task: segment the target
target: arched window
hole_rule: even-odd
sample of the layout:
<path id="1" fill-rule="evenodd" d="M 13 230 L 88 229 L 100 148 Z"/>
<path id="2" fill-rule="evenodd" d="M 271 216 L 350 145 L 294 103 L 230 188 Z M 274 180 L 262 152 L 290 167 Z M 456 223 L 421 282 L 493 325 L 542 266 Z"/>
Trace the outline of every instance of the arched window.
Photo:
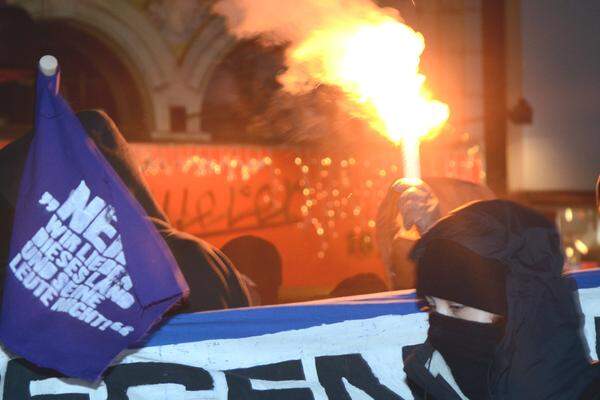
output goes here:
<path id="1" fill-rule="evenodd" d="M 75 111 L 92 108 L 104 109 L 115 121 L 128 140 L 145 140 L 152 130 L 150 108 L 144 106 L 143 84 L 135 72 L 135 67 L 129 64 L 126 55 L 95 32 L 68 20 L 39 20 L 26 26 L 16 26 L 16 29 L 31 31 L 33 25 L 36 34 L 26 42 L 19 45 L 29 47 L 21 54 L 17 71 L 25 72 L 0 81 L 0 133 L 4 138 L 16 136 L 32 128 L 34 98 L 35 68 L 37 60 L 44 54 L 51 54 L 58 58 L 62 74 L 61 91 Z M 5 71 L 9 69 L 13 60 L 8 57 L 3 57 L 0 66 Z"/>

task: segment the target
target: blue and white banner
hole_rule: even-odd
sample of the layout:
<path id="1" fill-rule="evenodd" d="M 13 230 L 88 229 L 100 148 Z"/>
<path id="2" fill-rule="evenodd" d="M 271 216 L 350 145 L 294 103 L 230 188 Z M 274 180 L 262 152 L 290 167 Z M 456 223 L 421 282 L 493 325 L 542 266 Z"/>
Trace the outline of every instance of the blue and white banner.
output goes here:
<path id="1" fill-rule="evenodd" d="M 2 378 L 3 399 L 44 400 L 196 400 L 267 399 L 272 400 L 377 399 L 413 399 L 412 393 L 406 385 L 402 359 L 403 348 L 424 342 L 428 326 L 426 313 L 422 313 L 412 291 L 363 296 L 320 302 L 203 313 L 176 316 L 146 340 L 142 348 L 126 351 L 118 363 L 112 366 L 101 381 L 91 385 L 68 378 L 58 378 L 49 371 L 36 368 L 19 359 L 13 359 L 5 353 L 0 353 L 0 374 Z M 598 360 L 597 333 L 600 328 L 600 269 L 574 274 L 585 319 L 584 331 L 592 359 Z"/>

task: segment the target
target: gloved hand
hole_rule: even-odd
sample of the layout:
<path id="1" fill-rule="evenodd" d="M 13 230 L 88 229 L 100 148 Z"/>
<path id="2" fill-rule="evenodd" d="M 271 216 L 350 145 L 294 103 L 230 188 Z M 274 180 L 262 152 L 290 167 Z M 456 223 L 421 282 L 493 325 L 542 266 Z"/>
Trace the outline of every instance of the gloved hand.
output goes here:
<path id="1" fill-rule="evenodd" d="M 392 189 L 400 194 L 397 204 L 398 211 L 402 217 L 402 223 L 404 230 L 409 231 L 414 225 L 421 236 L 441 217 L 439 207 L 439 202 L 432 190 L 426 183 L 419 179 L 411 178 L 400 178 L 392 185 Z"/>

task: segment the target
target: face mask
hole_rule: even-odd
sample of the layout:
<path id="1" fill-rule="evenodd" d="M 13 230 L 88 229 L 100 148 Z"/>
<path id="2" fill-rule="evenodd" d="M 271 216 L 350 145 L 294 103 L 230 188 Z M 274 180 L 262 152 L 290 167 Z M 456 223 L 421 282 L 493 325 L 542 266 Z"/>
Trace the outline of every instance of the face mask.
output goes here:
<path id="1" fill-rule="evenodd" d="M 470 400 L 488 399 L 488 373 L 497 345 L 501 339 L 504 332 L 504 325 L 495 323 L 490 324 L 474 322 L 446 316 L 434 312 L 429 314 L 429 322 L 428 341 L 441 354 L 448 365 L 459 387 Z"/>

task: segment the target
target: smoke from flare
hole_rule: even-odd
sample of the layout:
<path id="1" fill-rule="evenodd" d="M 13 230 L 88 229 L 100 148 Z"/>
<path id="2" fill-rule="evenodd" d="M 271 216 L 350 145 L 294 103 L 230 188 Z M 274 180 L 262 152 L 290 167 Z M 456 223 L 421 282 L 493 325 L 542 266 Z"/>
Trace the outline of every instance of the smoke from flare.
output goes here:
<path id="1" fill-rule="evenodd" d="M 270 0 L 220 0 L 213 9 L 226 17 L 229 29 L 238 37 L 251 37 L 260 34 L 275 42 L 285 42 L 290 44 L 286 56 L 288 70 L 279 78 L 285 89 L 292 93 L 303 93 L 322 83 L 340 87 L 355 106 L 351 111 L 366 119 L 379 132 L 395 143 L 414 141 L 435 134 L 448 118 L 449 110 L 446 104 L 433 100 L 431 94 L 424 88 L 425 76 L 419 73 L 420 58 L 425 46 L 422 35 L 403 23 L 397 11 L 389 8 L 380 8 L 369 0 L 300 0 L 292 1 Z"/>

